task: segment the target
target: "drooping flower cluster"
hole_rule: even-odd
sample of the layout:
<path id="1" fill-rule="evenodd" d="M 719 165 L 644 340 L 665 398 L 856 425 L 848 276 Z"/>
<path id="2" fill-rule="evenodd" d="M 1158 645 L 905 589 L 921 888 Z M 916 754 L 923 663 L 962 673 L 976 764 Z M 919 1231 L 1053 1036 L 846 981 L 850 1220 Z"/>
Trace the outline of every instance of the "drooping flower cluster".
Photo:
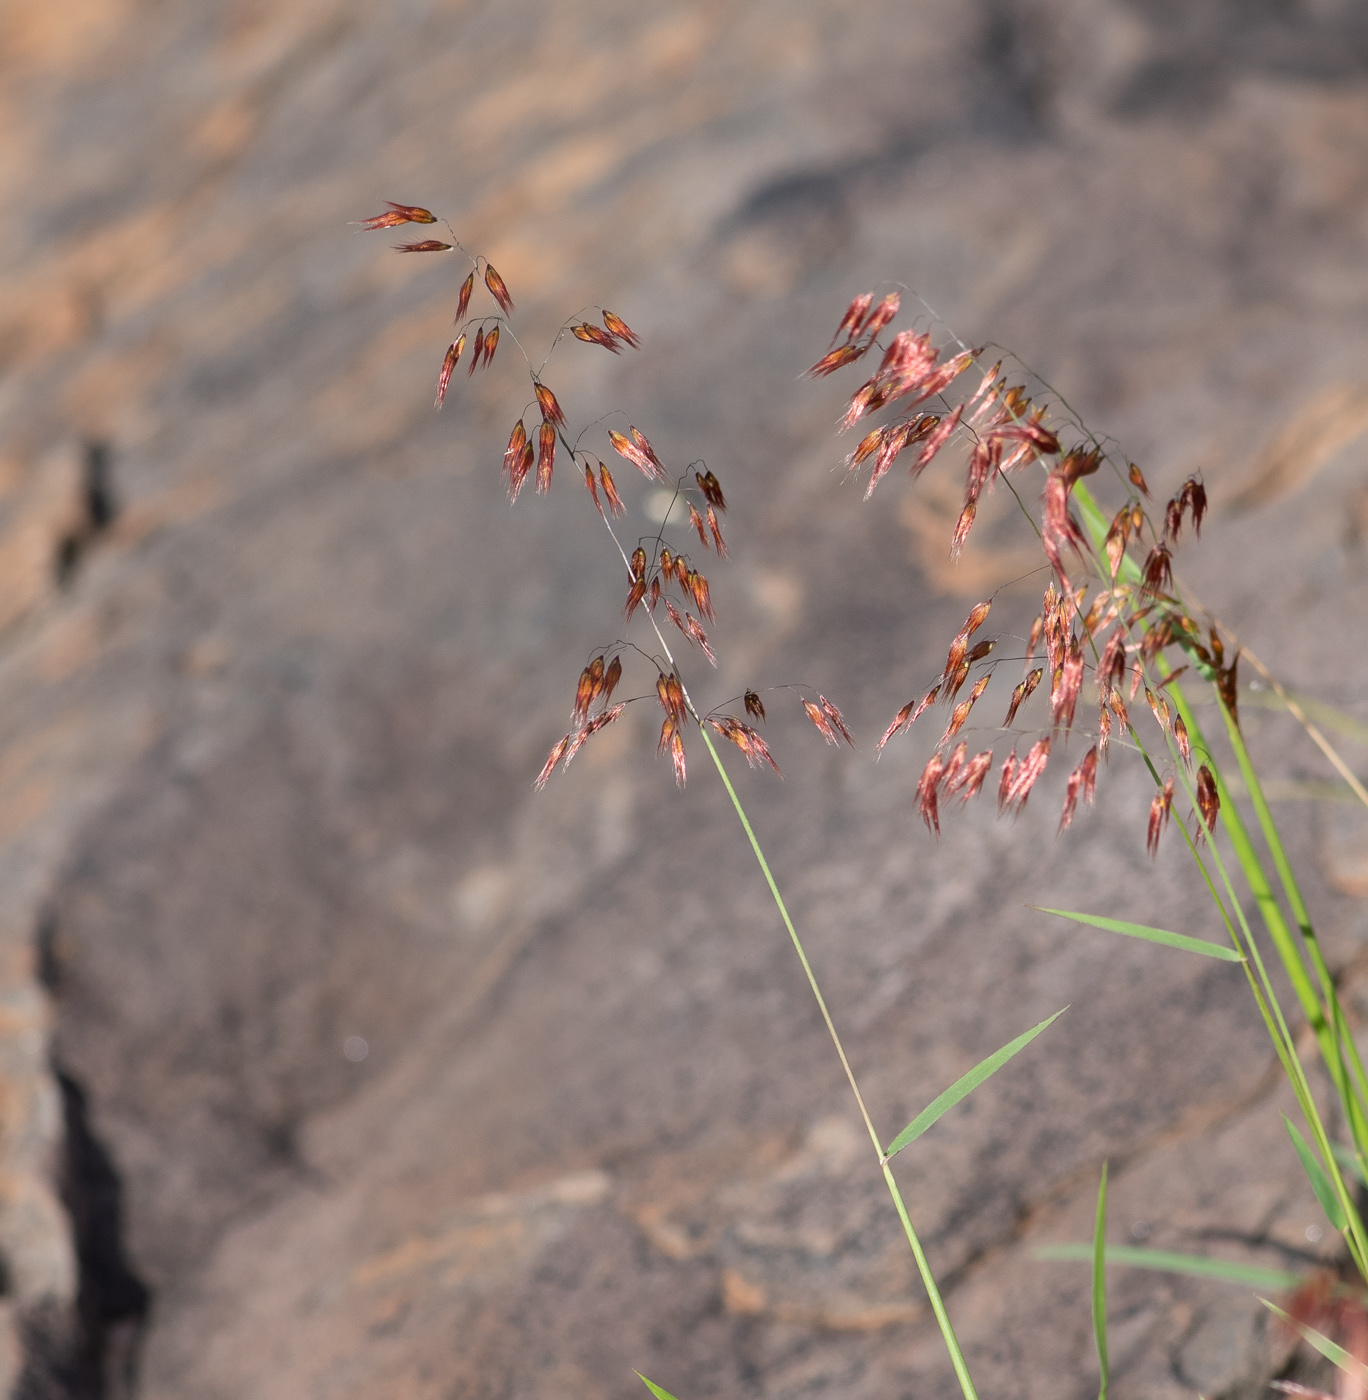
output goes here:
<path id="1" fill-rule="evenodd" d="M 949 545 L 952 558 L 963 549 L 984 494 L 1002 485 L 1022 498 L 1015 480 L 1033 463 L 1043 472 L 1037 533 L 1052 576 L 1026 646 L 1022 679 L 1013 688 L 1000 732 L 1013 736 L 997 782 L 999 812 L 1019 813 L 1050 760 L 1075 729 L 1089 671 L 1092 679 L 1086 704 L 1097 706 L 1091 746 L 1067 776 L 1059 830 L 1072 824 L 1080 800 L 1091 803 L 1115 725 L 1128 740 L 1143 747 L 1122 694 L 1122 679 L 1131 670 L 1131 701 L 1143 684 L 1149 708 L 1174 759 L 1191 778 L 1188 783 L 1201 824 L 1213 829 L 1219 805 L 1215 781 L 1205 762 L 1195 765 L 1188 729 L 1163 696 L 1163 687 L 1187 667 L 1172 668 L 1168 649 L 1178 648 L 1235 713 L 1235 659 L 1227 666 L 1216 629 L 1202 630 L 1173 592 L 1172 555 L 1186 516 L 1198 534 L 1208 504 L 1202 482 L 1191 477 L 1167 504 L 1158 526 L 1145 511 L 1148 488 L 1138 466 L 1119 467 L 1097 442 L 1060 423 L 997 363 L 985 370 L 975 390 L 956 399 L 951 390 L 982 354 L 962 345 L 936 348 L 928 331 L 902 330 L 881 347 L 879 337 L 902 309 L 896 292 L 877 302 L 868 292 L 852 300 L 825 355 L 807 372 L 814 377 L 829 375 L 882 347 L 878 369 L 852 393 L 839 427 L 844 431 L 879 409 L 894 408 L 893 417 L 867 432 L 845 461 L 849 477 L 871 464 L 866 499 L 903 453 L 916 446 L 908 471 L 914 481 L 951 442 L 963 443 L 967 457 L 963 502 Z M 1002 657 L 989 658 L 1002 638 L 973 639 L 993 607 L 991 598 L 977 604 L 952 640 L 944 667 L 925 692 L 903 705 L 875 747 L 877 753 L 935 704 L 954 707 L 915 790 L 920 813 L 931 832 L 939 834 L 941 802 L 952 795 L 966 802 L 980 791 L 995 759 L 991 745 L 970 758 L 968 740 L 958 739 Z M 1127 497 L 1104 532 L 1089 496 L 1080 524 L 1078 483 L 1109 466 Z M 1152 854 L 1171 815 L 1176 778 L 1170 772 L 1152 803 L 1146 840 Z M 1016 729 L 1036 689 L 1047 679 L 1048 714 L 1039 713 L 1033 728 Z M 976 665 L 981 668 L 964 699 L 958 699 Z M 1031 666 L 1043 644 L 1045 665 Z M 1017 754 L 1021 738 L 1031 739 L 1024 755 Z"/>
<path id="2" fill-rule="evenodd" d="M 663 619 L 716 666 L 716 652 L 703 624 L 717 621 L 709 581 L 688 552 L 665 536 L 672 516 L 697 534 L 700 552 L 729 557 L 719 520 L 728 506 L 718 476 L 700 462 L 674 475 L 639 428 L 605 429 L 608 447 L 656 488 L 673 492 L 663 523 L 654 535 L 641 537 L 629 553 L 612 524 L 627 509 L 610 467 L 579 445 L 585 433 L 571 442 L 567 418 L 555 392 L 526 360 L 539 422 L 529 434 L 526 410 L 511 430 L 503 456 L 503 472 L 511 504 L 534 473 L 537 494 L 549 492 L 559 451 L 568 455 L 622 558 L 628 574 L 628 590 L 622 612 L 628 630 L 641 609 L 657 646 L 640 646 L 627 635 L 594 655 L 578 677 L 569 730 L 553 747 L 534 785 L 541 789 L 558 766 L 567 767 L 585 742 L 649 694 L 612 703 L 624 671 L 624 657 L 639 656 L 655 668 L 654 694 L 664 713 L 656 753 L 669 755 L 678 785 L 686 778 L 685 734 L 690 726 L 703 726 L 737 746 L 751 767 L 763 765 L 782 775 L 763 737 L 739 716 L 697 710 L 660 624 Z M 429 239 L 395 245 L 400 253 L 459 253 L 471 266 L 456 295 L 455 338 L 447 348 L 438 375 L 436 406 L 444 404 L 454 372 L 471 343 L 467 376 L 491 364 L 503 333 L 518 343 L 507 320 L 515 305 L 504 280 L 486 258 L 469 255 L 451 232 L 451 242 Z M 565 336 L 619 354 L 623 348 L 639 349 L 641 339 L 617 313 L 601 308 L 602 326 L 580 319 L 563 324 L 551 349 Z M 805 712 L 828 743 L 854 742 L 837 707 L 820 694 L 814 702 L 800 696 Z M 387 203 L 386 212 L 359 222 L 367 231 L 447 222 L 421 206 Z M 481 275 L 498 311 L 475 316 L 468 315 L 477 279 Z M 858 333 L 871 339 L 897 311 L 896 302 L 866 320 Z M 756 690 L 746 690 L 743 703 L 748 718 L 765 722 L 766 710 Z"/>

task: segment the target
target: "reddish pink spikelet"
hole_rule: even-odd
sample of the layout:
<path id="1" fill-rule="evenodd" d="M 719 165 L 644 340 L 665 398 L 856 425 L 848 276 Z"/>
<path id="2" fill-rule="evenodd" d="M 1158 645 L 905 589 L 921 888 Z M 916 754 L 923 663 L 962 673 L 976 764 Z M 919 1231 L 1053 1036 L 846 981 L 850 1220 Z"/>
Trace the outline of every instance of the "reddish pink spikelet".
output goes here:
<path id="1" fill-rule="evenodd" d="M 511 313 L 514 308 L 514 304 L 506 285 L 493 266 L 486 262 L 485 281 L 487 287 L 504 313 Z"/>
<path id="2" fill-rule="evenodd" d="M 568 733 L 553 747 L 534 785 L 537 790 L 541 790 L 545 786 L 556 766 L 565 755 L 571 744 L 573 736 Z"/>
<path id="3" fill-rule="evenodd" d="M 896 291 L 886 295 L 862 323 L 856 335 L 867 336 L 872 340 L 897 316 L 901 306 L 900 296 Z"/>
<path id="4" fill-rule="evenodd" d="M 946 795 L 958 793 L 962 804 L 977 796 L 992 765 L 993 753 L 991 749 L 980 752 L 957 773 L 953 781 L 946 784 Z"/>
<path id="5" fill-rule="evenodd" d="M 874 747 L 876 755 L 880 753 L 892 737 L 902 729 L 910 725 L 915 702 L 908 702 L 900 711 Z"/>
<path id="6" fill-rule="evenodd" d="M 426 209 L 418 206 L 406 206 L 387 201 L 387 212 L 353 223 L 369 231 L 395 227 L 410 223 L 431 224 L 437 222 L 436 216 Z"/>
<path id="7" fill-rule="evenodd" d="M 1003 762 L 998 792 L 998 811 L 1000 816 L 1006 809 L 1008 801 L 1014 783 L 1019 763 L 1015 746 Z"/>
<path id="8" fill-rule="evenodd" d="M 603 310 L 603 316 L 604 324 L 608 331 L 617 339 L 634 349 L 639 348 L 641 343 L 639 338 L 621 318 L 609 310 Z"/>
<path id="9" fill-rule="evenodd" d="M 713 507 L 709 505 L 707 509 L 707 524 L 712 537 L 715 549 L 719 557 L 729 557 L 729 552 L 725 545 Z"/>
<path id="10" fill-rule="evenodd" d="M 763 739 L 754 729 L 746 725 L 733 715 L 722 718 L 711 718 L 707 721 L 713 729 L 736 745 L 745 756 L 748 766 L 754 768 L 765 762 L 781 779 L 782 774 Z"/>
<path id="11" fill-rule="evenodd" d="M 941 754 L 938 750 L 928 762 L 919 779 L 916 792 L 919 811 L 928 829 L 938 838 L 940 833 L 937 790 L 944 766 Z"/>
<path id="12" fill-rule="evenodd" d="M 453 245 L 439 240 L 427 239 L 398 245 L 394 245 L 396 251 L 403 253 L 423 253 L 443 251 L 449 251 L 453 249 Z"/>
<path id="13" fill-rule="evenodd" d="M 483 350 L 483 363 L 486 367 L 492 360 L 500 338 L 500 328 L 496 325 L 485 338 Z"/>
<path id="14" fill-rule="evenodd" d="M 920 453 L 909 469 L 909 475 L 914 479 L 920 475 L 949 440 L 959 425 L 964 407 L 961 403 L 947 418 L 940 421 L 927 438 Z"/>
<path id="15" fill-rule="evenodd" d="M 1044 630 L 1044 621 L 1043 616 L 1037 616 L 1033 622 L 1028 642 L 1024 665 L 1029 669 Z"/>
<path id="16" fill-rule="evenodd" d="M 1174 779 L 1170 775 L 1165 781 L 1162 791 L 1153 798 L 1150 809 L 1147 833 L 1147 852 L 1152 857 L 1156 857 L 1162 833 L 1170 818 L 1174 785 Z"/>
<path id="17" fill-rule="evenodd" d="M 931 704 L 935 703 L 941 689 L 942 682 L 937 681 L 928 691 L 918 703 L 916 708 L 911 717 L 909 724 L 917 719 Z"/>
<path id="18" fill-rule="evenodd" d="M 1090 750 L 1076 769 L 1071 772 L 1067 780 L 1066 794 L 1058 832 L 1062 833 L 1072 823 L 1078 799 L 1081 794 L 1090 805 L 1094 801 L 1098 751 L 1095 747 Z"/>
<path id="19" fill-rule="evenodd" d="M 967 742 L 961 741 L 957 746 L 946 763 L 940 780 L 940 784 L 947 794 L 955 790 L 960 770 L 965 763 L 967 755 Z"/>
<path id="20" fill-rule="evenodd" d="M 868 350 L 868 346 L 846 344 L 829 351 L 815 364 L 806 371 L 806 377 L 825 377 L 848 364 L 860 359 Z"/>
<path id="21" fill-rule="evenodd" d="M 438 409 L 442 406 L 452 374 L 464 347 L 464 336 L 460 336 L 458 340 L 450 345 L 443 361 L 439 376 L 439 381 L 435 404 Z"/>
<path id="22" fill-rule="evenodd" d="M 614 480 L 606 465 L 600 462 L 599 467 L 599 479 L 609 506 L 610 513 L 616 516 L 625 513 L 625 506 L 617 491 Z"/>
<path id="23" fill-rule="evenodd" d="M 708 539 L 703 518 L 691 502 L 688 507 L 690 518 L 690 523 L 696 531 L 704 549 L 708 548 Z"/>
<path id="24" fill-rule="evenodd" d="M 1136 464 L 1132 463 L 1129 468 L 1129 481 L 1140 490 L 1145 497 L 1150 498 L 1150 492 L 1140 468 Z"/>
<path id="25" fill-rule="evenodd" d="M 633 552 L 629 560 L 629 571 L 635 580 L 644 580 L 647 562 L 646 550 L 639 545 Z"/>
<path id="26" fill-rule="evenodd" d="M 703 629 L 696 619 L 686 612 L 686 633 L 692 641 L 698 645 L 713 666 L 717 665 L 716 656 Z"/>
<path id="27" fill-rule="evenodd" d="M 1173 736 L 1185 764 L 1191 765 L 1191 747 L 1189 735 L 1181 715 L 1174 717 L 1173 726 Z"/>
<path id="28" fill-rule="evenodd" d="M 711 604 L 709 586 L 706 578 L 695 570 L 688 570 L 685 586 L 691 595 L 702 616 L 710 622 L 716 622 L 716 616 Z"/>
<path id="29" fill-rule="evenodd" d="M 634 428 L 629 428 L 630 438 L 614 430 L 609 431 L 610 442 L 616 452 L 634 465 L 650 480 L 661 483 L 666 482 L 668 478 L 645 437 Z"/>
<path id="30" fill-rule="evenodd" d="M 610 699 L 620 681 L 622 673 L 622 664 L 619 656 L 615 656 L 606 671 L 604 680 L 603 695 L 605 706 Z M 618 706 L 618 714 L 623 707 Z"/>
<path id="31" fill-rule="evenodd" d="M 539 442 L 536 489 L 539 494 L 545 494 L 551 484 L 556 448 L 556 430 L 550 422 L 543 422 L 539 430 Z"/>
<path id="32" fill-rule="evenodd" d="M 1003 728 L 1010 728 L 1020 707 L 1031 695 L 1043 676 L 1043 668 L 1035 668 L 1013 690 L 1007 713 L 1003 723 Z"/>
<path id="33" fill-rule="evenodd" d="M 1018 813 L 1024 808 L 1031 789 L 1047 765 L 1051 742 L 1049 738 L 1042 738 L 1033 745 L 1017 769 L 1007 794 L 1006 805 L 1015 808 Z"/>
<path id="34" fill-rule="evenodd" d="M 963 548 L 972 527 L 976 514 L 976 506 L 975 502 L 969 502 L 964 508 L 957 522 L 951 546 L 950 554 L 952 559 L 957 559 Z"/>
<path id="35" fill-rule="evenodd" d="M 509 490 L 510 504 L 515 502 L 525 481 L 531 470 L 535 459 L 534 451 L 530 443 L 525 442 L 520 455 L 510 469 L 509 476 Z"/>
<path id="36" fill-rule="evenodd" d="M 475 275 L 473 270 L 463 282 L 458 297 L 458 303 L 453 324 L 460 324 L 466 315 L 473 289 Z"/>
<path id="37" fill-rule="evenodd" d="M 479 365 L 483 351 L 484 339 L 483 327 L 477 327 L 475 338 L 473 343 L 471 359 L 467 369 L 467 376 L 471 377 Z"/>
<path id="38" fill-rule="evenodd" d="M 670 751 L 674 769 L 676 784 L 681 790 L 686 784 L 686 757 L 682 734 L 677 727 L 670 738 Z"/>
<path id="39" fill-rule="evenodd" d="M 1220 807 L 1220 801 L 1216 784 L 1212 773 L 1205 763 L 1198 768 L 1197 781 L 1197 802 L 1201 816 L 1209 831 L 1213 834 Z"/>
<path id="40" fill-rule="evenodd" d="M 987 673 L 979 678 L 966 700 L 955 707 L 950 721 L 940 743 L 941 747 L 956 735 L 965 722 L 972 707 L 985 690 L 991 678 Z"/>
<path id="41" fill-rule="evenodd" d="M 853 750 L 856 746 L 853 739 L 838 708 L 823 696 L 819 694 L 818 703 L 831 725 L 849 745 Z"/>
<path id="42" fill-rule="evenodd" d="M 726 509 L 726 501 L 719 481 L 713 471 L 709 470 L 706 473 L 695 471 L 695 479 L 708 505 L 723 513 Z"/>
<path id="43" fill-rule="evenodd" d="M 1053 723 L 1058 727 L 1071 728 L 1083 679 L 1084 659 L 1080 643 L 1077 638 L 1071 638 L 1063 664 L 1059 669 L 1057 683 L 1052 687 L 1051 702 Z"/>
<path id="44" fill-rule="evenodd" d="M 868 292 L 855 297 L 850 304 L 829 344 L 834 344 L 843 334 L 849 340 L 854 338 L 860 325 L 873 302 L 873 292 Z"/>
<path id="45" fill-rule="evenodd" d="M 802 702 L 806 714 L 828 743 L 838 747 L 841 741 L 823 710 L 817 704 L 805 699 Z"/>
<path id="46" fill-rule="evenodd" d="M 1158 696 L 1146 685 L 1145 690 L 1145 698 L 1150 709 L 1160 727 L 1167 733 L 1170 728 L 1171 711 L 1166 699 Z"/>
<path id="47" fill-rule="evenodd" d="M 644 599 L 647 591 L 647 586 L 644 580 L 638 579 L 631 586 L 624 609 L 625 620 L 630 621 L 636 609 Z"/>

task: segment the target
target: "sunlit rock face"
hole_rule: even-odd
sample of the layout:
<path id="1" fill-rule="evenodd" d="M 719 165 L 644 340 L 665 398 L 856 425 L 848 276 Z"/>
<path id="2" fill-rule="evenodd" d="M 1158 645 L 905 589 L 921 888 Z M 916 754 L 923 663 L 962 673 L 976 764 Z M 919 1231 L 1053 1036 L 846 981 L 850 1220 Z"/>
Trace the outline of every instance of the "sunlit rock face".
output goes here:
<path id="1" fill-rule="evenodd" d="M 1292 1266 L 1331 1247 L 1278 1120 L 1279 1077 L 1237 969 L 1047 920 L 1028 905 L 1082 908 L 1209 935 L 1199 887 L 1174 841 L 1146 861 L 1147 775 L 1114 750 L 1093 809 L 1056 841 L 1062 774 L 1048 773 L 1015 824 L 997 824 L 988 801 L 951 813 L 935 846 L 916 817 L 914 787 L 943 721 L 870 752 L 897 707 L 927 688 L 970 604 L 1040 565 L 1011 499 L 988 497 L 959 562 L 948 559 L 963 477 L 948 460 L 913 486 L 894 471 L 867 505 L 841 484 L 843 380 L 801 381 L 854 293 L 899 284 L 919 324 L 1009 346 L 1142 469 L 1160 499 L 1200 471 L 1213 509 L 1176 558 L 1184 582 L 1288 683 L 1363 717 L 1368 518 L 1368 21 L 1351 0 L 1272 5 L 917 0 L 917 4 L 222 3 L 10 3 L 0 19 L 0 230 L 0 1009 L 0 1380 L 25 1397 L 634 1397 L 637 1368 L 681 1396 L 950 1396 L 956 1387 L 839 1069 L 747 846 L 695 737 L 683 792 L 655 748 L 653 672 L 627 673 L 620 696 L 647 694 L 537 795 L 531 781 L 567 723 L 580 668 L 622 629 L 623 565 L 569 466 L 508 510 L 499 461 L 531 394 L 514 344 L 432 406 L 464 264 L 389 251 L 413 231 L 351 228 L 392 200 L 431 206 L 506 279 L 534 365 L 566 319 L 617 311 L 644 342 L 616 357 L 567 337 L 544 370 L 574 430 L 639 427 L 672 471 L 702 458 L 726 488 L 729 561 L 710 566 L 717 672 L 694 650 L 682 664 L 705 703 L 799 681 L 839 703 L 860 750 L 826 748 L 789 691 L 767 692 L 766 738 L 787 777 L 741 772 L 737 783 L 789 899 L 886 1139 L 974 1061 L 1067 1003 L 1069 1014 L 897 1162 L 984 1396 L 1080 1396 L 1095 1386 L 1084 1269 L 1034 1260 L 1037 1244 L 1087 1237 L 1098 1169 L 1111 1159 L 1113 1237 Z M 1112 1279 L 1114 1396 L 1253 1393 L 1274 1361 L 1256 1303 L 1220 1284 L 1117 1272 Z M 1245 725 L 1273 780 L 1327 952 L 1358 1003 L 1368 831 L 1317 788 L 1333 776 L 1293 724 L 1249 699 Z M 998 595 L 1000 652 L 1019 656 L 1041 575 Z M 624 462 L 625 540 L 657 530 L 661 504 Z"/>

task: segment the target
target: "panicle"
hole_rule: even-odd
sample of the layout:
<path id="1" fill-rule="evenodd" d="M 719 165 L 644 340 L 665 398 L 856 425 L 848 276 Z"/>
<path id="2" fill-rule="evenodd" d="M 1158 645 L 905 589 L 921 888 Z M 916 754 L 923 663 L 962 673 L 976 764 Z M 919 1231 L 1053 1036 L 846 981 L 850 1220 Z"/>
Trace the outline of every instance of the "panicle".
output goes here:
<path id="1" fill-rule="evenodd" d="M 1197 802 L 1201 816 L 1209 831 L 1214 833 L 1215 824 L 1219 813 L 1220 802 L 1216 784 L 1212 773 L 1206 764 L 1202 764 L 1199 768 L 1197 776 Z"/>
<path id="2" fill-rule="evenodd" d="M 765 708 L 759 695 L 754 690 L 747 690 L 744 695 L 744 707 L 748 715 L 763 722 L 766 718 Z"/>
<path id="3" fill-rule="evenodd" d="M 638 337 L 625 322 L 612 311 L 604 310 L 603 315 L 604 324 L 608 331 L 617 339 L 634 349 L 639 348 L 641 343 Z"/>
<path id="4" fill-rule="evenodd" d="M 1162 833 L 1170 818 L 1174 786 L 1173 776 L 1169 776 L 1165 781 L 1161 792 L 1154 797 L 1150 807 L 1147 834 L 1147 852 L 1153 858 L 1157 853 Z"/>
<path id="5" fill-rule="evenodd" d="M 479 366 L 483 350 L 484 340 L 483 327 L 477 327 L 475 338 L 473 343 L 471 359 L 468 365 L 467 374 L 469 378 Z"/>
<path id="6" fill-rule="evenodd" d="M 719 480 L 710 469 L 705 473 L 695 472 L 695 479 L 709 506 L 715 507 L 718 511 L 726 511 L 726 503 Z"/>
<path id="7" fill-rule="evenodd" d="M 1173 726 L 1173 735 L 1185 764 L 1191 765 L 1191 748 L 1189 735 L 1181 715 L 1174 717 Z"/>
<path id="8" fill-rule="evenodd" d="M 474 284 L 475 274 L 472 270 L 463 281 L 458 297 L 458 304 L 453 323 L 458 324 L 463 320 L 467 312 Z"/>
<path id="9" fill-rule="evenodd" d="M 555 395 L 549 388 L 540 383 L 534 383 L 534 391 L 544 422 L 549 422 L 562 429 L 566 429 L 566 419 Z"/>
<path id="10" fill-rule="evenodd" d="M 539 441 L 536 489 L 538 493 L 544 494 L 549 488 L 552 476 L 556 447 L 556 429 L 550 422 L 543 421 L 539 430 Z"/>
<path id="11" fill-rule="evenodd" d="M 1010 728 L 1022 703 L 1029 698 L 1043 677 L 1043 668 L 1035 668 L 1013 690 L 1006 716 L 1003 723 L 1003 728 Z"/>
<path id="12" fill-rule="evenodd" d="M 514 304 L 507 287 L 503 280 L 490 263 L 486 262 L 486 267 L 484 280 L 487 287 L 504 313 L 511 313 L 514 308 Z"/>
<path id="13" fill-rule="evenodd" d="M 620 349 L 616 339 L 611 333 L 600 327 L 587 323 L 576 324 L 571 328 L 574 336 L 582 341 L 599 345 L 615 354 L 620 354 Z"/>
<path id="14" fill-rule="evenodd" d="M 841 741 L 823 708 L 809 700 L 804 699 L 802 703 L 805 711 L 812 722 L 818 729 L 828 743 L 838 747 Z"/>
<path id="15" fill-rule="evenodd" d="M 1098 754 L 1098 749 L 1094 746 L 1085 756 L 1081 763 L 1070 774 L 1067 780 L 1065 799 L 1058 830 L 1061 834 L 1072 823 L 1078 799 L 1081 794 L 1090 806 L 1094 799 Z"/>
<path id="16" fill-rule="evenodd" d="M 567 734 L 553 747 L 535 783 L 535 788 L 540 791 L 545 785 L 557 765 L 565 755 L 571 744 L 573 735 Z"/>
<path id="17" fill-rule="evenodd" d="M 713 506 L 709 505 L 706 512 L 708 528 L 712 536 L 714 547 L 719 557 L 729 557 L 729 552 L 725 545 L 715 513 Z"/>
<path id="18" fill-rule="evenodd" d="M 409 223 L 431 224 L 437 222 L 436 216 L 427 209 L 417 206 L 407 206 L 386 201 L 387 212 L 361 221 L 353 221 L 363 228 L 370 231 L 399 226 Z"/>
<path id="19" fill-rule="evenodd" d="M 454 245 L 436 239 L 427 239 L 393 246 L 402 253 L 422 253 L 452 250 Z"/>
<path id="20" fill-rule="evenodd" d="M 599 468 L 599 479 L 609 506 L 610 513 L 617 515 L 624 514 L 625 506 L 617 492 L 614 480 L 607 466 L 600 461 Z"/>
<path id="21" fill-rule="evenodd" d="M 944 766 L 944 762 L 938 749 L 928 762 L 919 779 L 916 791 L 916 797 L 920 814 L 930 831 L 938 838 L 940 833 L 937 790 Z"/>
<path id="22" fill-rule="evenodd" d="M 462 334 L 457 340 L 450 345 L 444 358 L 439 376 L 439 381 L 436 399 L 436 406 L 440 408 L 443 403 L 452 374 L 458 362 L 464 347 L 465 338 Z"/>

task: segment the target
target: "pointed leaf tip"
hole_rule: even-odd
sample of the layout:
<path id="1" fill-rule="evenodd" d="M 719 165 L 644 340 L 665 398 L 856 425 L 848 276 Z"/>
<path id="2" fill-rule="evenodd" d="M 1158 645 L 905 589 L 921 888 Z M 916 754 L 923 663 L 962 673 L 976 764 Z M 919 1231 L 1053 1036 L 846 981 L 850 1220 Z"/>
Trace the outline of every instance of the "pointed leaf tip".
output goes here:
<path id="1" fill-rule="evenodd" d="M 1244 957 L 1232 947 L 1151 927 L 1115 919 L 1037 906 L 1030 906 L 1038 911 L 1054 915 L 1097 928 L 1232 962 L 1245 962 Z"/>
<path id="2" fill-rule="evenodd" d="M 634 1372 L 656 1398 L 656 1400 L 675 1400 L 674 1396 L 644 1376 L 639 1372 Z"/>

